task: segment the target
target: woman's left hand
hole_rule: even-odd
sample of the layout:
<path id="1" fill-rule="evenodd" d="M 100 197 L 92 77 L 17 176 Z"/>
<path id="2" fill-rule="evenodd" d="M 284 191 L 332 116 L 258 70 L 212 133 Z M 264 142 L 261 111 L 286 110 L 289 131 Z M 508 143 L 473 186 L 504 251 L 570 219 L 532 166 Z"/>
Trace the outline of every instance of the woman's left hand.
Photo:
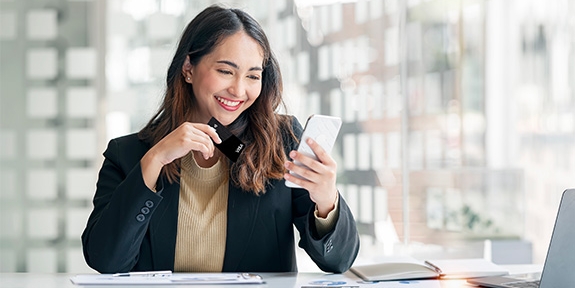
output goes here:
<path id="1" fill-rule="evenodd" d="M 284 174 L 284 178 L 300 186 L 309 192 L 311 200 L 316 203 L 319 216 L 325 218 L 329 212 L 333 210 L 337 195 L 336 181 L 337 169 L 337 164 L 329 154 L 316 142 L 312 139 L 308 138 L 306 141 L 319 160 L 314 159 L 296 151 L 291 151 L 289 155 L 292 160 L 296 160 L 305 166 L 299 166 L 290 161 L 286 161 L 284 165 L 287 169 L 305 178 L 305 179 L 298 178 L 288 173 Z"/>

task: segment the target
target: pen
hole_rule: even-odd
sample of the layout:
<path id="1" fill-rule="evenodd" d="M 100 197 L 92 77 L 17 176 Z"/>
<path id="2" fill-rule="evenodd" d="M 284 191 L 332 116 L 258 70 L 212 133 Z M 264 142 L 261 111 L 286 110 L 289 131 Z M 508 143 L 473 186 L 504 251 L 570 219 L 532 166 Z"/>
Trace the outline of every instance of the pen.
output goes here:
<path id="1" fill-rule="evenodd" d="M 340 286 L 336 286 L 328 285 L 326 286 L 302 286 L 299 288 L 315 288 L 322 287 L 339 288 L 359 288 L 359 286 L 351 285 L 353 286 L 348 285 Z"/>
<path id="2" fill-rule="evenodd" d="M 437 273 L 441 275 L 442 274 L 443 274 L 442 270 L 440 268 L 428 261 L 424 261 L 424 263 L 434 269 Z"/>
<path id="3" fill-rule="evenodd" d="M 135 276 L 152 277 L 164 277 L 171 276 L 172 272 L 173 271 L 167 270 L 163 271 L 142 271 L 134 272 L 116 273 L 111 276 L 116 277 L 131 277 Z"/>

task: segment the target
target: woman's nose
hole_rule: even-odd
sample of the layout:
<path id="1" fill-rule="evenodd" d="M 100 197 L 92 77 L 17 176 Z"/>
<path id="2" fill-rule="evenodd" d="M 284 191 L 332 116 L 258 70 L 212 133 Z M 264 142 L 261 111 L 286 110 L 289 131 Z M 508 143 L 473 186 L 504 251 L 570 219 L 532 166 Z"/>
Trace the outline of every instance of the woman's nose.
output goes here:
<path id="1" fill-rule="evenodd" d="M 235 79 L 231 84 L 228 90 L 230 94 L 235 95 L 233 96 L 239 97 L 243 96 L 245 93 L 245 84 L 244 84 L 242 79 Z"/>

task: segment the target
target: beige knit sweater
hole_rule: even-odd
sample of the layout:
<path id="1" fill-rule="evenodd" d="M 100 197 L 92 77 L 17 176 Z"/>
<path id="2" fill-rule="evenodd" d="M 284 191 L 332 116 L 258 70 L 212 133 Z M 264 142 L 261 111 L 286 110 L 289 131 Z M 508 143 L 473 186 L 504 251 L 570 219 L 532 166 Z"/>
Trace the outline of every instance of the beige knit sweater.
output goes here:
<path id="1" fill-rule="evenodd" d="M 227 222 L 227 207 L 229 175 L 227 162 L 220 160 L 212 167 L 204 168 L 198 166 L 191 152 L 181 160 L 181 170 L 178 226 L 176 242 L 174 272 L 221 272 L 224 258 Z"/>

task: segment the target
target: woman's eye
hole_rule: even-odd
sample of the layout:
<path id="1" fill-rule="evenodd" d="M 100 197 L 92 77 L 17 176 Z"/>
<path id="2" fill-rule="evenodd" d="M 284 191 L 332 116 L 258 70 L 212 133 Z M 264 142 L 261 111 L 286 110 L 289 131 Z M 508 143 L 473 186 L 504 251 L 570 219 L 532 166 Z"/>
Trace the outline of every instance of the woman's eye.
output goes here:
<path id="1" fill-rule="evenodd" d="M 251 79 L 254 80 L 260 80 L 260 76 L 255 75 L 251 75 L 247 77 Z"/>
<path id="2" fill-rule="evenodd" d="M 231 71 L 225 70 L 220 69 L 219 71 L 218 69 L 218 72 L 224 74 L 231 75 L 232 73 Z"/>

